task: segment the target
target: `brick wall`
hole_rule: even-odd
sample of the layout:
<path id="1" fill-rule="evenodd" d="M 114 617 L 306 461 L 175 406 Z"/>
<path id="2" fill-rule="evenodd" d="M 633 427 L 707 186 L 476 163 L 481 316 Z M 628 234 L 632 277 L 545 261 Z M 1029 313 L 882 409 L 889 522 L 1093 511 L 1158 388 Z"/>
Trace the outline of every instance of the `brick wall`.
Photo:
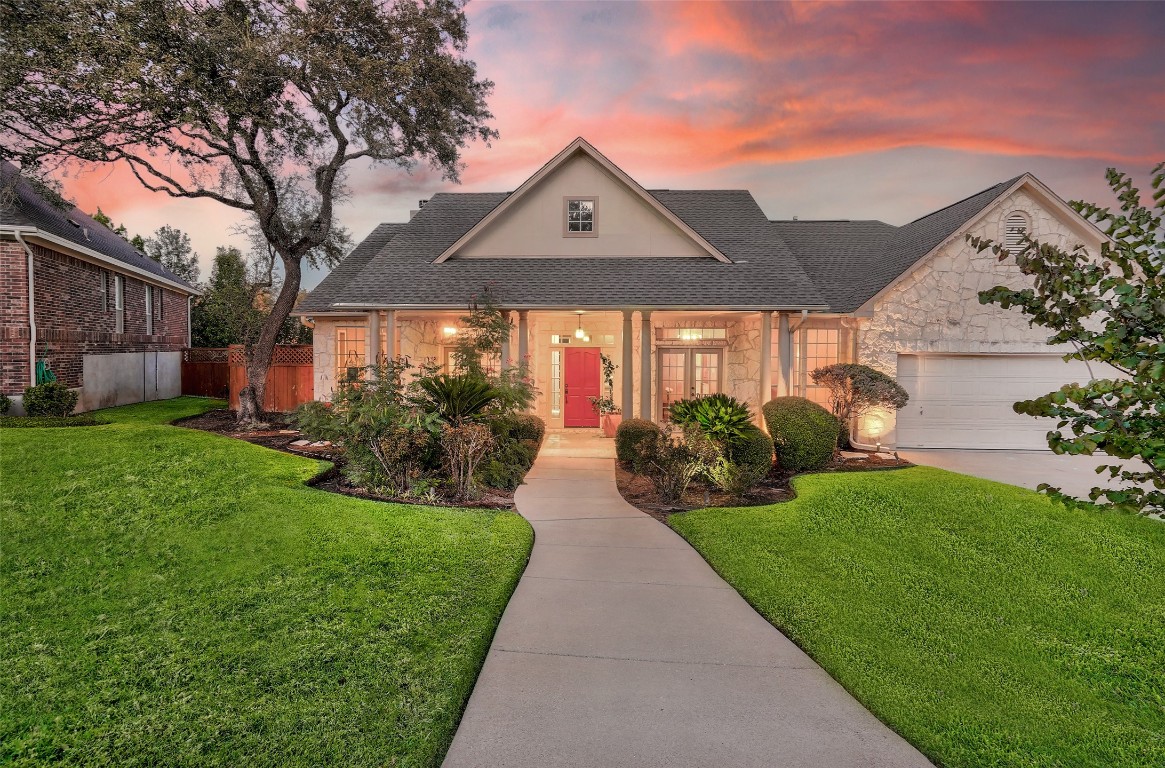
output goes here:
<path id="1" fill-rule="evenodd" d="M 0 393 L 9 394 L 19 393 L 29 383 L 28 352 L 29 335 L 27 297 L 27 263 L 25 251 L 15 240 L 0 240 Z"/>
<path id="2" fill-rule="evenodd" d="M 107 273 L 108 299 L 102 299 L 102 267 L 34 244 L 34 300 L 37 330 L 37 355 L 43 358 L 47 347 L 50 366 L 60 381 L 71 387 L 83 386 L 83 357 L 87 354 L 181 350 L 187 339 L 187 299 L 183 294 L 154 287 L 154 333 L 146 335 L 145 282 L 125 273 L 125 332 L 116 333 L 113 271 Z M 4 356 L 0 368 L 0 390 L 7 394 L 20 393 L 29 382 L 26 263 L 24 251 L 18 242 L 0 242 L 4 270 L 0 285 L 3 290 L 3 303 L 0 307 L 0 350 Z"/>

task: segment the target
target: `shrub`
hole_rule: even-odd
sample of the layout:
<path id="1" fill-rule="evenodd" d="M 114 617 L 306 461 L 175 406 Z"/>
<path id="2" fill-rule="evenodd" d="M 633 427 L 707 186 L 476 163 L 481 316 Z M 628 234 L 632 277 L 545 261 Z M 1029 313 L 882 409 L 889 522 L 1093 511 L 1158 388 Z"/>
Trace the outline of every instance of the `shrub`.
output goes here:
<path id="1" fill-rule="evenodd" d="M 102 425 L 111 423 L 105 420 L 101 420 L 90 414 L 71 416 L 41 416 L 37 417 L 25 416 L 14 416 L 0 415 L 0 428 L 47 428 L 70 427 L 82 427 Z"/>
<path id="2" fill-rule="evenodd" d="M 465 421 L 457 425 L 446 425 L 442 427 L 440 441 L 444 453 L 445 465 L 451 479 L 455 498 L 460 501 L 470 500 L 476 496 L 475 475 L 479 465 L 496 443 L 487 425 Z"/>
<path id="3" fill-rule="evenodd" d="M 677 435 L 673 426 L 669 424 L 662 430 L 657 430 L 642 439 L 635 448 L 638 455 L 633 462 L 634 471 L 648 478 L 662 502 L 668 503 L 680 500 L 693 479 L 706 471 L 721 456 L 717 446 L 697 429 L 691 427 L 681 435 Z"/>
<path id="4" fill-rule="evenodd" d="M 829 391 L 832 412 L 842 426 L 839 437 L 839 445 L 848 445 L 849 427 L 853 419 L 876 407 L 891 408 L 898 411 L 908 403 L 909 395 L 892 377 L 868 366 L 854 363 L 840 363 L 813 370 L 810 375 L 816 384 L 826 387 Z"/>
<path id="5" fill-rule="evenodd" d="M 6 415 L 11 407 L 12 401 L 7 395 L 0 394 L 0 416 Z"/>
<path id="6" fill-rule="evenodd" d="M 660 427 L 650 420 L 640 419 L 626 419 L 621 422 L 616 431 L 615 443 L 617 458 L 620 462 L 634 463 L 639 455 L 638 446 L 645 439 L 654 437 L 660 433 Z"/>
<path id="7" fill-rule="evenodd" d="M 772 468 L 774 455 L 774 447 L 773 440 L 760 428 L 753 425 L 750 429 L 745 430 L 740 441 L 730 446 L 727 452 L 727 457 L 734 463 L 746 469 L 756 477 L 754 484 L 765 477 Z"/>
<path id="8" fill-rule="evenodd" d="M 477 480 L 485 485 L 498 489 L 513 490 L 519 486 L 532 465 L 537 453 L 539 445 L 535 440 L 510 440 L 498 445 L 481 464 L 477 472 Z"/>
<path id="9" fill-rule="evenodd" d="M 802 397 L 778 397 L 766 403 L 762 410 L 770 435 L 773 440 L 778 466 L 785 471 L 798 472 L 820 469 L 830 462 L 836 447 L 841 424 L 828 410 Z"/>
<path id="10" fill-rule="evenodd" d="M 477 418 L 486 408 L 498 398 L 498 391 L 481 375 L 469 373 L 455 375 L 443 374 L 423 377 L 415 382 L 420 392 L 420 401 L 425 410 L 438 414 L 447 424 L 458 425 L 466 421 Z"/>
<path id="11" fill-rule="evenodd" d="M 512 436 L 519 440 L 532 441 L 540 445 L 544 437 L 546 428 L 544 421 L 539 417 L 533 414 L 519 413 L 512 416 L 515 425 L 513 431 Z"/>
<path id="12" fill-rule="evenodd" d="M 670 406 L 671 421 L 684 428 L 696 427 L 708 437 L 725 445 L 732 444 L 742 439 L 744 432 L 754 426 L 751 413 L 747 405 L 728 395 L 718 393 L 696 398 L 677 401 Z"/>
<path id="13" fill-rule="evenodd" d="M 55 416 L 62 417 L 69 416 L 75 407 L 78 399 L 78 394 L 57 381 L 51 381 L 29 387 L 24 390 L 23 405 L 27 416 Z"/>

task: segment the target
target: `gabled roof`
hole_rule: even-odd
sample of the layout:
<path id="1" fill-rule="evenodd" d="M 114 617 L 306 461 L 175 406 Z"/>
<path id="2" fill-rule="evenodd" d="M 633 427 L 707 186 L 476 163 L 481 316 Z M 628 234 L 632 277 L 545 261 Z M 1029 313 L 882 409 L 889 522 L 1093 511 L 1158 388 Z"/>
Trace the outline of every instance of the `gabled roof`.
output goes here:
<path id="1" fill-rule="evenodd" d="M 435 195 L 408 224 L 382 225 L 312 292 L 296 310 L 305 314 L 354 312 L 376 307 L 461 308 L 488 286 L 497 301 L 508 308 L 611 308 L 804 309 L 842 313 L 858 311 L 987 212 L 999 199 L 1024 186 L 1066 216 L 1087 237 L 1103 239 L 1103 235 L 1030 174 L 1021 174 L 899 227 L 879 221 L 769 221 L 747 190 L 642 190 L 657 205 L 727 260 L 668 257 L 578 258 L 481 258 L 444 260 L 490 217 L 495 217 L 520 193 L 446 193 Z M 580 138 L 567 149 L 602 157 Z M 563 160 L 562 152 L 539 173 Z"/>
<path id="2" fill-rule="evenodd" d="M 160 282 L 188 293 L 198 293 L 197 289 L 159 263 L 138 251 L 127 241 L 74 206 L 67 209 L 58 208 L 36 191 L 12 163 L 2 162 L 0 169 L 0 230 L 21 230 L 25 235 L 36 236 L 30 230 L 35 230 L 53 244 L 72 245 L 82 252 L 125 265 L 132 272 L 155 278 Z"/>
<path id="3" fill-rule="evenodd" d="M 730 260 L 715 245 L 711 244 L 685 222 L 673 214 L 632 178 L 603 155 L 582 137 L 578 137 L 504 199 L 450 245 L 435 259 L 439 263 L 450 258 L 482 231 L 535 188 L 575 155 L 580 153 L 588 157 L 621 182 L 636 196 L 691 238 L 714 258 L 725 263 Z"/>
<path id="4" fill-rule="evenodd" d="M 746 190 L 696 190 L 649 192 L 654 200 L 729 258 L 730 262 L 682 257 L 575 258 L 475 258 L 436 262 L 436 258 L 507 197 L 506 193 L 436 194 L 364 267 L 333 271 L 296 309 L 306 314 L 391 306 L 461 309 L 488 285 L 495 299 L 509 308 L 702 307 L 729 309 L 826 309 L 826 303 L 787 246 L 775 236 L 762 210 Z"/>

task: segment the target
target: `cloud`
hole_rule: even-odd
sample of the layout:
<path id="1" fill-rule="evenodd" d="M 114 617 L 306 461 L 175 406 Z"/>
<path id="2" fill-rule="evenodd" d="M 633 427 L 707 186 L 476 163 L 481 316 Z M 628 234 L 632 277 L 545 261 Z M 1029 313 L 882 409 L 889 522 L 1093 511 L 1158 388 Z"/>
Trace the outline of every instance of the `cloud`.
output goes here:
<path id="1" fill-rule="evenodd" d="M 478 2 L 469 3 L 470 56 L 496 87 L 490 103 L 501 137 L 489 147 L 473 143 L 465 153 L 462 190 L 512 190 L 573 138 L 582 135 L 648 187 L 749 187 L 760 199 L 804 215 L 819 209 L 841 217 L 873 215 L 902 222 L 1030 167 L 1065 196 L 1102 196 L 1105 165 L 1143 173 L 1165 150 L 1165 62 L 1159 51 L 1165 27 L 1165 3 L 686 3 Z M 353 197 L 342 209 L 341 220 L 359 238 L 379 221 L 403 219 L 419 199 L 453 187 L 422 165 L 410 175 L 393 166 L 352 168 Z M 142 192 L 117 174 L 99 186 L 79 187 L 117 219 L 137 218 L 154 226 L 163 210 L 176 224 L 223 239 L 231 214 L 190 203 L 174 203 Z"/>

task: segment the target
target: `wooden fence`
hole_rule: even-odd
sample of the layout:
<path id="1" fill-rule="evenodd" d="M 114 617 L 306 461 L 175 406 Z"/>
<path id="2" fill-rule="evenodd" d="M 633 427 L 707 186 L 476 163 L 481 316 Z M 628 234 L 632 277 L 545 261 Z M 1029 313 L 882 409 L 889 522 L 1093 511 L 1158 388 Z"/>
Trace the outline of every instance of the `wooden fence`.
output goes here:
<path id="1" fill-rule="evenodd" d="M 287 412 L 295 410 L 298 406 L 314 399 L 313 350 L 312 345 L 282 345 L 276 347 L 265 386 L 263 410 L 270 412 Z M 237 345 L 229 347 L 229 397 L 230 407 L 237 410 L 239 406 L 239 393 L 246 385 L 243 346 Z"/>
<path id="2" fill-rule="evenodd" d="M 232 409 L 238 409 L 240 391 L 246 384 L 243 347 L 239 344 L 226 348 L 193 348 L 183 350 L 182 371 L 182 394 L 227 399 Z M 275 348 L 272 364 L 268 372 L 263 407 L 265 411 L 291 411 L 314 398 L 313 354 L 311 345 L 280 345 Z"/>
<path id="3" fill-rule="evenodd" d="M 229 392 L 229 371 L 228 358 L 229 350 L 225 348 L 189 348 L 183 350 L 181 369 L 181 391 L 183 395 L 188 395 L 226 399 Z"/>

